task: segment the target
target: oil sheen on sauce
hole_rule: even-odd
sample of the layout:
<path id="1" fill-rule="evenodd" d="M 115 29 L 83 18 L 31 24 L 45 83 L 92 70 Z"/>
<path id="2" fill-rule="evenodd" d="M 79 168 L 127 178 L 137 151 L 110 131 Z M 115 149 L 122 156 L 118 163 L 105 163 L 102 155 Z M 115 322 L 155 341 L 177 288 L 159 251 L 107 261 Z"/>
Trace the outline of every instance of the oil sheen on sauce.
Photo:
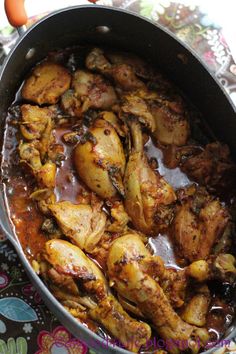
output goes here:
<path id="1" fill-rule="evenodd" d="M 44 244 L 47 240 L 46 236 L 41 230 L 41 226 L 44 217 L 40 213 L 35 204 L 30 198 L 30 195 L 34 189 L 35 183 L 30 173 L 26 173 L 20 166 L 17 151 L 17 145 L 18 135 L 16 123 L 10 113 L 6 122 L 5 138 L 3 148 L 3 173 L 6 190 L 6 197 L 9 209 L 10 217 L 14 225 L 15 232 L 29 260 L 33 260 L 43 248 Z M 65 159 L 57 170 L 55 194 L 58 201 L 67 200 L 77 204 L 79 195 L 86 187 L 79 180 L 76 174 L 73 164 L 73 146 L 64 143 L 62 137 L 65 133 L 70 131 L 70 126 L 60 126 L 54 130 L 56 142 L 62 144 L 64 148 Z M 217 340 L 222 336 L 232 321 L 234 315 L 233 306 L 223 300 L 216 293 L 213 298 L 207 320 L 207 324 L 212 340 Z M 158 170 L 163 177 L 172 185 L 174 189 L 182 188 L 191 182 L 188 178 L 179 168 L 169 169 L 164 166 L 162 159 L 163 155 L 161 150 L 155 145 L 150 137 L 145 145 L 145 150 L 147 154 L 148 158 L 156 158 L 158 165 Z M 164 259 L 166 266 L 173 267 L 177 270 L 180 269 L 172 244 L 170 237 L 166 234 L 160 234 L 155 237 L 150 237 L 148 244 L 153 253 L 160 256 Z"/>

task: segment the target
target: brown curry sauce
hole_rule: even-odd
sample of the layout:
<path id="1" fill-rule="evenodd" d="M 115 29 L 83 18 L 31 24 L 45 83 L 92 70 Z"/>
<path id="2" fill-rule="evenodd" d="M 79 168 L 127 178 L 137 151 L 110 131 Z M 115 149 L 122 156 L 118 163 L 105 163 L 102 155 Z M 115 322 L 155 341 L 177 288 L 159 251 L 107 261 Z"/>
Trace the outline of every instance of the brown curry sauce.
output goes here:
<path id="1" fill-rule="evenodd" d="M 36 185 L 34 179 L 30 173 L 26 173 L 24 168 L 20 165 L 17 149 L 19 139 L 18 122 L 19 115 L 17 111 L 17 105 L 21 103 L 20 92 L 18 92 L 12 109 L 10 109 L 6 122 L 3 150 L 3 159 L 2 166 L 6 195 L 6 199 L 9 209 L 9 215 L 13 223 L 15 232 L 25 253 L 27 258 L 31 261 L 36 258 L 38 253 L 43 249 L 45 243 L 48 239 L 46 235 L 41 229 L 41 227 L 44 217 L 37 207 L 36 203 L 30 199 L 30 195 L 33 191 Z M 67 132 L 71 131 L 71 124 L 57 127 L 54 131 L 56 142 L 64 146 L 65 159 L 57 169 L 56 184 L 55 193 L 58 201 L 68 200 L 76 204 L 78 201 L 78 197 L 82 190 L 87 189 L 79 179 L 75 171 L 73 164 L 73 146 L 66 144 L 61 137 Z M 212 301 L 207 318 L 207 325 L 212 341 L 218 340 L 223 336 L 226 330 L 232 323 L 234 316 L 234 305 L 233 301 L 234 293 L 234 288 L 227 283 L 220 287 L 213 283 L 210 287 L 212 294 Z M 158 170 L 171 185 L 176 189 L 186 186 L 190 181 L 188 177 L 178 168 L 174 169 L 169 169 L 163 165 L 163 153 L 150 137 L 145 146 L 145 151 L 149 159 L 153 157 L 158 161 Z M 149 246 L 153 253 L 162 257 L 167 265 L 179 269 L 181 262 L 177 258 L 173 249 L 169 235 L 164 234 L 157 237 L 149 237 Z M 91 328 L 91 324 L 85 323 Z M 102 328 L 99 333 L 103 333 Z"/>

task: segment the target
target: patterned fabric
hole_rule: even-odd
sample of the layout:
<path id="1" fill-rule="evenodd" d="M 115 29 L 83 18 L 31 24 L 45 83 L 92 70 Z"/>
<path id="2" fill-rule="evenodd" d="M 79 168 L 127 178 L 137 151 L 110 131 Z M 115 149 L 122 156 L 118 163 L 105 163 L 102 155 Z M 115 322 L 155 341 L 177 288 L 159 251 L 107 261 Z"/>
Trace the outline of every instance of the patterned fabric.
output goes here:
<path id="1" fill-rule="evenodd" d="M 29 281 L 21 265 L 13 248 L 0 232 L 0 354 L 85 354 L 88 350 L 85 345 L 73 337 L 65 328 L 60 325 L 54 316 L 43 303 L 39 295 Z M 236 104 L 236 64 L 233 59 L 229 48 L 223 37 L 221 28 L 215 23 L 210 20 L 200 7 L 187 5 L 165 0 L 99 0 L 97 3 L 131 10 L 158 22 L 171 30 L 183 41 L 193 48 L 206 63 L 210 69 L 214 73 Z M 15 32 L 10 28 L 6 28 L 0 35 L 0 61 L 5 51 L 7 53 L 17 37 Z M 229 348 L 221 348 L 215 353 L 220 354 L 226 352 L 236 352 L 236 347 L 233 341 Z"/>

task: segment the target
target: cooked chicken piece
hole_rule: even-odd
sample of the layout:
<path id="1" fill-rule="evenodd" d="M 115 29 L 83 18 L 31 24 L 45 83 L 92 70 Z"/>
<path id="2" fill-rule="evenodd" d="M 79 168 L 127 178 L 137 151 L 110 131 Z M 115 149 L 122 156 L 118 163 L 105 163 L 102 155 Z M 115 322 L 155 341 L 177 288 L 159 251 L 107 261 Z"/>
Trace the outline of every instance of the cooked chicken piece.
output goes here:
<path id="1" fill-rule="evenodd" d="M 107 265 L 109 277 L 115 288 L 122 296 L 135 303 L 144 315 L 151 320 L 159 335 L 165 340 L 183 340 L 188 341 L 189 347 L 193 352 L 197 352 L 204 344 L 208 339 L 208 335 L 207 330 L 198 328 L 188 324 L 183 321 L 172 308 L 166 296 L 157 281 L 145 271 L 145 266 L 143 269 L 143 262 L 145 262 L 145 258 L 149 253 L 137 235 L 129 234 L 116 239 L 113 243 L 109 252 Z M 179 347 L 175 346 L 169 349 L 171 353 L 179 353 Z"/>
<path id="2" fill-rule="evenodd" d="M 158 281 L 173 308 L 179 308 L 183 306 L 186 300 L 188 286 L 191 285 L 193 280 L 199 284 L 213 279 L 217 279 L 222 282 L 228 282 L 233 283 L 236 277 L 236 267 L 235 269 L 236 262 L 235 258 L 230 254 L 221 254 L 217 256 L 210 256 L 209 259 L 196 261 L 185 267 L 180 270 L 170 267 L 166 268 L 161 257 L 148 254 L 150 255 L 146 256 L 140 264 L 143 270 L 154 279 Z"/>
<path id="3" fill-rule="evenodd" d="M 197 260 L 199 261 L 195 261 L 188 266 L 186 268 L 186 274 L 190 277 L 194 278 L 197 282 L 204 282 L 209 279 L 210 279 L 211 274 L 211 270 L 207 261 L 205 260 Z"/>
<path id="4" fill-rule="evenodd" d="M 235 281 L 236 275 L 236 262 L 235 257 L 231 254 L 223 254 L 223 253 L 216 256 L 210 256 L 208 260 L 203 260 L 195 261 L 185 268 L 185 272 L 187 277 L 191 277 L 198 282 L 204 282 L 213 279 L 217 279 L 223 282 L 227 282 L 232 283 Z"/>
<path id="5" fill-rule="evenodd" d="M 45 130 L 42 133 L 42 135 L 40 141 L 40 153 L 42 161 L 44 161 L 46 157 L 49 157 L 49 150 L 55 139 L 52 133 L 54 127 L 54 123 L 51 118 L 49 118 L 46 124 Z"/>
<path id="6" fill-rule="evenodd" d="M 205 259 L 210 255 L 212 248 L 222 235 L 226 227 L 229 220 L 229 214 L 226 208 L 221 205 L 219 201 L 208 195 L 206 191 L 200 188 L 195 188 L 192 195 L 187 196 L 182 199 L 181 204 L 177 209 L 175 217 L 173 222 L 172 233 L 174 241 L 176 244 L 179 254 L 186 259 L 190 261 Z"/>
<path id="7" fill-rule="evenodd" d="M 40 105 L 43 104 L 53 104 L 57 103 L 60 97 L 65 91 L 69 89 L 71 81 L 71 76 L 67 70 L 62 66 L 58 64 L 50 62 L 43 62 L 34 68 L 31 75 L 25 82 L 22 89 L 22 97 L 27 100 L 34 102 Z"/>
<path id="8" fill-rule="evenodd" d="M 138 352 L 139 348 L 147 342 L 151 334 L 151 330 L 149 326 L 145 323 L 135 320 L 127 314 L 120 304 L 115 298 L 114 296 L 110 295 L 98 304 L 100 305 L 89 311 L 89 315 L 96 321 L 100 323 L 119 339 L 122 344 L 129 350 L 133 352 Z M 112 332 L 110 327 L 112 326 Z"/>
<path id="9" fill-rule="evenodd" d="M 236 274 L 236 269 L 235 264 L 236 266 L 236 261 L 235 257 L 231 254 L 225 254 L 221 253 L 216 256 L 211 256 L 210 260 L 208 262 L 211 272 L 213 271 L 219 275 L 220 273 L 220 275 L 229 273 Z"/>
<path id="10" fill-rule="evenodd" d="M 231 254 L 219 254 L 215 259 L 213 258 L 212 262 L 208 262 L 209 264 L 210 274 L 212 278 L 217 278 L 221 280 L 231 282 L 231 283 L 235 282 L 236 274 L 236 262 L 235 257 Z"/>
<path id="11" fill-rule="evenodd" d="M 38 142 L 32 141 L 34 142 L 28 143 L 26 143 L 20 142 L 19 147 L 19 153 L 21 161 L 26 163 L 30 166 L 32 170 L 39 170 L 42 166 L 40 155 L 40 153 L 38 149 Z"/>
<path id="12" fill-rule="evenodd" d="M 185 144 L 189 136 L 189 124 L 185 117 L 173 111 L 170 105 L 162 105 L 154 104 L 152 107 L 151 112 L 155 120 L 156 124 L 156 130 L 154 135 L 158 141 L 162 144 L 166 145 L 170 144 L 174 144 L 178 146 L 181 146 Z"/>
<path id="13" fill-rule="evenodd" d="M 45 280 L 50 283 L 50 288 L 54 296 L 59 300 L 63 302 L 68 301 L 73 301 L 73 302 L 81 307 L 82 306 L 85 310 L 86 308 L 86 314 L 88 314 L 87 310 L 96 307 L 96 303 L 93 298 L 93 296 L 84 295 L 83 291 L 82 290 L 82 295 L 77 283 L 77 279 L 74 280 L 73 277 L 67 276 L 62 275 L 58 273 L 60 277 L 60 282 L 59 280 L 57 285 L 56 283 L 55 285 L 53 277 L 52 278 L 49 270 L 44 276 Z M 77 294 L 74 294 L 66 289 L 66 286 L 69 281 L 70 278 L 72 282 L 73 282 L 77 290 Z M 64 279 L 68 279 L 67 280 L 64 285 L 63 281 Z M 55 272 L 55 269 L 51 267 L 50 271 L 52 268 Z"/>
<path id="14" fill-rule="evenodd" d="M 62 161 L 66 159 L 64 146 L 61 144 L 59 144 L 55 143 L 55 140 L 53 136 L 48 147 L 47 153 L 44 155 L 47 155 L 48 159 L 49 159 L 53 162 L 58 166 L 61 166 Z M 41 140 L 41 145 L 44 137 L 45 141 L 46 139 L 46 133 L 45 135 Z M 46 146 L 46 140 L 44 145 Z"/>
<path id="15" fill-rule="evenodd" d="M 146 156 L 143 151 L 142 134 L 140 124 L 134 120 L 129 121 L 133 143 L 133 147 L 126 168 L 124 181 L 125 189 L 125 207 L 127 212 L 136 228 L 146 234 L 156 234 L 168 225 L 172 217 L 172 211 L 171 204 L 175 201 L 176 197 L 173 189 L 162 177 L 149 166 Z"/>
<path id="16" fill-rule="evenodd" d="M 56 173 L 56 164 L 50 161 L 49 161 L 42 165 L 42 166 L 39 170 L 35 171 L 35 176 L 38 182 L 39 186 L 45 187 L 48 188 L 53 188 L 55 187 Z"/>
<path id="17" fill-rule="evenodd" d="M 68 292 L 69 294 L 70 295 L 75 297 L 80 295 L 79 289 L 78 288 L 75 282 L 71 276 L 65 275 L 58 270 L 57 270 L 54 268 L 49 268 L 47 272 L 47 276 L 53 284 L 63 289 L 64 292 Z"/>
<path id="18" fill-rule="evenodd" d="M 186 295 L 186 291 L 188 284 L 188 280 L 185 269 L 181 270 L 177 270 L 173 268 L 164 268 L 163 271 L 163 273 L 159 275 L 159 284 L 162 288 L 170 303 L 173 308 L 176 309 L 182 307 L 185 301 Z M 156 265 L 161 263 L 159 257 L 155 257 L 155 261 Z M 152 265 L 152 260 L 153 256 L 149 258 Z M 163 267 L 164 267 L 164 263 L 163 262 Z M 150 275 L 152 274 L 149 271 Z"/>
<path id="19" fill-rule="evenodd" d="M 145 240 L 141 239 L 141 236 L 131 230 L 130 230 L 125 233 L 131 235 L 135 236 L 134 240 L 136 249 L 139 249 L 140 255 L 144 259 L 140 260 L 140 266 L 145 274 L 147 274 L 152 277 L 155 281 L 159 283 L 170 303 L 173 308 L 177 308 L 181 307 L 184 303 L 186 295 L 186 290 L 188 283 L 188 278 L 190 275 L 185 268 L 178 270 L 174 268 L 166 268 L 163 259 L 159 256 L 154 256 L 145 248 L 144 244 Z M 131 307 L 130 309 L 131 313 L 132 311 Z M 137 308 L 135 308 L 135 309 L 137 313 Z"/>
<path id="20" fill-rule="evenodd" d="M 135 116 L 139 121 L 141 123 L 146 127 L 153 133 L 156 129 L 156 123 L 154 117 L 151 113 L 146 102 L 144 100 L 134 93 L 130 93 L 123 96 L 122 98 L 121 113 L 122 111 L 121 116 L 124 117 L 124 114 L 130 116 Z"/>
<path id="21" fill-rule="evenodd" d="M 208 311 L 211 299 L 210 293 L 208 288 L 206 285 L 197 289 L 195 294 L 193 296 L 187 303 L 184 307 L 184 309 L 181 313 L 181 318 L 186 322 L 193 325 L 200 327 L 202 327 L 206 325 L 206 318 Z"/>
<path id="22" fill-rule="evenodd" d="M 76 303 L 72 300 L 62 300 L 62 304 L 67 311 L 80 322 L 83 324 L 86 324 L 87 328 L 88 328 L 94 332 L 97 332 L 98 330 L 98 326 L 93 323 L 88 318 L 88 314 L 87 316 L 86 310 L 83 306 L 77 303 Z"/>
<path id="23" fill-rule="evenodd" d="M 182 99 L 177 95 L 173 96 L 164 95 L 154 91 L 149 91 L 146 89 L 140 89 L 122 96 L 123 103 L 121 107 L 121 112 L 126 114 L 135 115 L 139 121 L 149 128 L 149 129 L 160 143 L 166 145 L 174 144 L 178 146 L 181 146 L 185 144 L 189 136 L 190 129 L 187 117 L 187 112 Z"/>
<path id="24" fill-rule="evenodd" d="M 81 109 L 81 113 L 85 112 L 90 108 L 106 110 L 111 108 L 117 101 L 117 97 L 114 89 L 109 82 L 104 79 L 101 75 L 91 73 L 87 71 L 77 70 L 74 74 L 72 83 L 72 87 L 75 92 L 75 97 L 81 101 L 82 105 Z"/>
<path id="25" fill-rule="evenodd" d="M 207 260 L 195 261 L 188 266 L 179 270 L 174 268 L 166 267 L 161 257 L 152 255 L 144 245 L 145 241 L 141 239 L 140 235 L 129 230 L 125 233 L 133 240 L 134 247 L 139 250 L 140 260 L 139 264 L 145 274 L 147 274 L 152 277 L 155 281 L 159 283 L 172 307 L 175 308 L 180 308 L 185 304 L 187 293 L 187 288 L 189 284 L 192 284 L 192 280 L 196 281 L 198 284 L 213 279 L 217 279 L 223 282 L 228 281 L 233 281 L 236 276 L 235 259 L 232 255 L 226 254 L 222 254 L 216 257 L 211 257 Z M 121 297 L 122 303 L 127 310 L 139 316 L 143 316 L 140 310 L 129 302 L 125 298 Z M 108 253 L 111 246 L 108 247 Z"/>
<path id="26" fill-rule="evenodd" d="M 134 70 L 136 75 L 144 79 L 149 79 L 147 80 L 153 79 L 155 73 L 152 67 L 148 65 L 145 61 L 133 54 L 125 52 L 114 52 L 106 51 L 105 55 L 108 59 L 112 65 L 116 65 L 125 64 L 130 66 Z"/>
<path id="27" fill-rule="evenodd" d="M 93 253 L 105 230 L 106 222 L 106 217 L 105 213 L 101 209 L 101 204 L 99 201 L 95 202 L 91 205 L 85 204 L 73 204 L 68 201 L 64 201 L 51 204 L 49 208 L 53 215 L 56 219 L 59 226 L 65 235 L 68 237 L 77 245 L 82 249 L 90 253 Z"/>
<path id="28" fill-rule="evenodd" d="M 127 227 L 127 225 L 130 219 L 124 208 L 124 206 L 122 202 L 120 201 L 115 201 L 112 206 L 110 212 L 111 213 L 112 221 L 111 223 L 107 225 L 106 230 L 110 232 L 114 232 L 123 233 Z"/>
<path id="29" fill-rule="evenodd" d="M 213 248 L 213 254 L 216 255 L 223 253 L 227 253 L 230 252 L 231 249 L 232 251 L 233 241 L 235 238 L 235 226 L 233 220 L 229 221 L 226 227 L 222 236 L 217 243 Z"/>
<path id="30" fill-rule="evenodd" d="M 196 153 L 191 156 L 183 161 L 181 168 L 188 176 L 198 183 L 205 186 L 218 194 L 226 192 L 231 192 L 235 190 L 236 186 L 235 180 L 236 168 L 236 164 L 232 160 L 230 156 L 230 152 L 228 146 L 217 142 L 206 145 L 205 149 L 198 150 L 197 155 Z"/>
<path id="31" fill-rule="evenodd" d="M 47 275 L 43 277 L 46 281 L 50 282 L 50 289 L 55 297 L 64 305 L 65 301 L 68 305 L 68 302 L 72 303 L 73 301 L 74 307 L 78 305 L 81 309 L 85 309 L 87 315 L 87 308 L 90 308 L 96 306 L 95 302 L 88 297 L 84 296 L 80 296 L 80 293 L 78 288 L 73 278 L 66 276 L 60 276 L 60 281 L 58 281 L 58 285 L 55 285 L 54 281 L 54 277 L 51 277 L 51 275 L 49 271 L 48 271 Z M 70 279 L 74 284 L 74 285 L 77 290 L 77 294 L 73 295 L 73 292 L 68 291 L 68 289 L 66 289 L 66 285 L 69 280 Z M 49 270 L 52 270 L 56 272 L 53 267 Z M 56 274 L 60 275 L 59 273 Z M 65 284 L 64 286 L 64 280 Z M 66 278 L 67 280 L 65 281 Z"/>
<path id="32" fill-rule="evenodd" d="M 94 48 L 88 55 L 86 59 L 86 65 L 88 69 L 92 70 L 97 71 L 113 79 L 117 86 L 127 91 L 145 87 L 144 83 L 136 76 L 134 68 L 130 65 L 126 63 L 115 64 L 111 64 L 106 58 L 103 51 L 98 48 Z"/>
<path id="33" fill-rule="evenodd" d="M 119 302 L 125 310 L 126 310 L 130 313 L 142 319 L 145 317 L 143 314 L 136 305 L 125 298 L 119 294 L 117 294 L 117 298 Z M 113 286 L 113 284 L 111 281 L 111 286 Z"/>
<path id="34" fill-rule="evenodd" d="M 55 195 L 54 195 L 52 190 L 48 188 L 43 188 L 45 189 L 36 189 L 32 194 L 31 192 L 30 198 L 36 201 L 46 200 L 47 199 L 52 197 L 53 194 L 55 198 Z M 52 205 L 52 202 L 51 203 Z"/>
<path id="35" fill-rule="evenodd" d="M 96 261 L 102 269 L 104 271 L 106 271 L 106 267 L 108 252 L 111 245 L 114 240 L 115 239 L 120 236 L 120 233 L 113 233 L 105 232 L 102 236 L 99 242 L 94 250 L 92 254 L 93 259 L 96 260 Z"/>
<path id="36" fill-rule="evenodd" d="M 41 230 L 46 233 L 48 238 L 50 239 L 54 239 L 61 238 L 64 236 L 61 230 L 58 226 L 53 218 L 48 218 L 44 220 L 41 226 Z"/>
<path id="37" fill-rule="evenodd" d="M 84 324 L 84 323 L 93 331 L 97 331 L 98 329 L 96 325 L 88 318 L 87 307 L 90 308 L 97 305 L 91 300 L 87 297 L 81 297 L 79 290 L 75 282 L 71 277 L 59 274 L 54 268 L 50 268 L 44 276 L 45 280 L 50 283 L 50 289 L 54 296 L 59 300 L 66 310 L 74 316 L 78 320 Z"/>
<path id="38" fill-rule="evenodd" d="M 152 91 L 158 92 L 159 95 L 163 95 L 164 96 L 168 95 L 169 98 L 173 98 L 175 95 L 179 95 L 179 91 L 177 87 L 175 86 L 173 82 L 169 81 L 162 73 L 158 72 L 155 70 L 154 74 L 150 79 L 147 84 L 148 89 Z"/>
<path id="39" fill-rule="evenodd" d="M 63 139 L 65 143 L 69 144 L 74 145 L 80 140 L 80 134 L 76 131 L 70 131 L 72 132 L 68 132 L 63 135 Z"/>
<path id="40" fill-rule="evenodd" d="M 76 302 L 82 301 L 82 305 L 89 308 L 89 316 L 105 327 L 111 334 L 117 338 L 125 345 L 127 349 L 137 352 L 142 345 L 145 344 L 150 337 L 151 333 L 150 327 L 146 324 L 133 319 L 126 313 L 118 302 L 111 294 L 105 278 L 99 268 L 77 247 L 63 240 L 51 240 L 46 243 L 44 256 L 56 272 L 61 276 L 71 277 L 74 280 L 79 280 L 79 284 L 83 287 L 83 292 L 87 293 L 87 296 L 77 296 Z M 72 288 L 74 295 L 74 288 Z M 68 277 L 67 282 L 68 285 Z"/>
<path id="41" fill-rule="evenodd" d="M 179 146 L 185 145 L 190 133 L 190 129 L 188 119 L 188 113 L 183 100 L 178 93 L 172 94 L 167 93 L 169 92 L 163 92 L 143 90 L 140 90 L 134 93 L 142 99 L 145 100 L 148 106 L 149 110 L 155 121 L 156 129 L 154 135 L 158 141 L 162 144 L 167 145 L 173 144 Z"/>
<path id="42" fill-rule="evenodd" d="M 69 282 L 71 288 L 70 293 L 73 295 L 77 295 L 80 293 L 78 288 L 73 285 L 68 279 L 85 281 L 84 287 L 90 291 L 97 301 L 101 300 L 106 297 L 109 291 L 105 277 L 97 266 L 85 255 L 81 249 L 64 240 L 54 239 L 46 242 L 43 252 L 43 258 L 52 266 L 46 272 L 56 286 L 57 285 L 62 284 L 62 278 L 66 279 L 67 284 Z M 53 268 L 54 277 L 52 277 L 52 270 Z"/>
<path id="43" fill-rule="evenodd" d="M 56 166 L 54 162 L 48 161 L 44 164 L 42 164 L 38 148 L 40 148 L 38 142 L 24 143 L 21 142 L 19 146 L 19 151 L 21 162 L 23 162 L 28 166 L 29 166 L 31 171 L 37 180 L 40 187 L 52 188 L 55 186 L 56 170 Z"/>
<path id="44" fill-rule="evenodd" d="M 93 331 L 93 332 L 98 333 L 99 329 L 99 328 L 98 324 L 97 324 L 88 318 L 88 315 L 86 309 L 83 305 L 79 304 L 72 300 L 67 299 L 65 300 L 61 300 L 61 302 L 65 309 L 74 317 L 80 322 L 84 325 L 86 324 L 86 327 Z M 55 297 L 57 297 L 55 294 L 55 290 L 53 293 Z"/>
<path id="45" fill-rule="evenodd" d="M 69 89 L 62 95 L 61 100 L 61 106 L 64 112 L 65 112 L 71 116 L 73 116 L 80 117 L 82 113 L 82 104 L 80 100 L 76 97 L 75 92 L 74 90 L 70 89 Z"/>
<path id="46" fill-rule="evenodd" d="M 85 63 L 87 68 L 90 70 L 96 71 L 103 72 L 106 70 L 109 70 L 112 66 L 112 65 L 106 57 L 105 58 L 104 52 L 102 49 L 98 48 L 95 48 L 87 55 Z"/>
<path id="47" fill-rule="evenodd" d="M 163 161 L 165 165 L 166 166 L 171 169 L 173 169 L 177 167 L 181 167 L 181 164 L 190 157 L 192 157 L 202 152 L 203 150 L 202 146 L 194 145 L 179 146 L 173 145 L 167 145 L 163 150 Z"/>
<path id="48" fill-rule="evenodd" d="M 102 111 L 98 116 L 98 118 L 104 119 L 106 121 L 110 123 L 114 128 L 120 137 L 124 137 L 125 135 L 125 133 L 124 128 L 122 123 L 123 123 L 117 116 L 116 114 L 110 111 Z"/>
<path id="49" fill-rule="evenodd" d="M 47 216 L 51 216 L 51 213 L 48 207 L 50 205 L 56 202 L 56 197 L 53 190 L 49 188 L 45 188 L 43 189 L 38 189 L 32 193 L 31 192 L 30 198 L 36 201 L 39 209 L 43 214 Z"/>
<path id="50" fill-rule="evenodd" d="M 53 115 L 53 113 L 51 109 L 46 107 L 45 108 L 41 108 L 37 106 L 33 106 L 29 104 L 25 104 L 21 106 L 22 121 L 21 119 L 20 129 L 22 134 L 25 139 L 29 140 L 40 139 L 42 136 L 42 134 L 45 130 L 49 119 L 52 119 Z"/>
<path id="51" fill-rule="evenodd" d="M 104 327 L 110 335 L 119 339 L 126 349 L 136 352 L 148 345 L 151 334 L 150 326 L 131 317 L 128 313 L 134 314 L 143 321 L 148 320 L 165 342 L 167 351 L 157 350 L 159 354 L 169 353 L 178 354 L 183 351 L 177 343 L 185 343 L 187 349 L 195 354 L 207 343 L 209 336 L 206 326 L 211 296 L 206 282 L 214 280 L 234 284 L 236 277 L 236 258 L 230 254 L 233 218 L 226 207 L 217 199 L 209 195 L 204 188 L 193 185 L 176 192 L 157 171 L 158 165 L 148 160 L 143 148 L 151 132 L 161 146 L 164 154 L 164 164 L 171 168 L 179 167 L 187 176 L 221 197 L 225 192 L 234 194 L 236 166 L 231 159 L 228 147 L 217 142 L 203 146 L 187 145 L 190 136 L 189 113 L 184 100 L 174 86 L 140 59 L 133 55 L 94 48 L 87 55 L 84 69 L 80 65 L 73 63 L 73 75 L 64 67 L 48 60 L 36 66 L 22 87 L 22 98 L 31 103 L 18 106 L 19 129 L 25 141 L 19 143 L 19 154 L 22 163 L 29 167 L 38 184 L 30 198 L 35 201 L 45 217 L 40 227 L 50 240 L 45 244 L 45 248 L 33 263 L 34 268 L 49 284 L 53 293 L 70 313 L 83 323 Z M 57 201 L 54 192 L 57 168 L 65 157 L 63 144 L 58 144 L 59 135 L 54 133 L 55 126 L 66 123 L 66 133 L 62 134 L 64 142 L 74 144 L 73 158 L 78 176 L 86 185 L 74 204 L 69 201 Z M 179 256 L 183 258 L 184 268 L 178 269 L 166 266 L 162 258 L 152 254 L 146 244 L 149 237 L 165 231 L 171 232 Z M 136 230 L 132 230 L 128 225 L 130 221 Z M 67 237 L 71 242 L 64 241 L 61 237 Z M 111 292 L 109 286 L 114 287 L 114 296 Z M 105 277 L 109 275 L 109 285 Z"/>
<path id="52" fill-rule="evenodd" d="M 36 144 L 40 154 L 41 159 L 43 162 L 49 153 L 50 146 L 53 145 L 55 139 L 53 135 L 54 122 L 53 118 L 55 118 L 55 106 L 48 107 L 42 107 L 34 106 L 27 104 L 21 106 L 22 123 L 21 121 L 20 128 L 21 132 L 24 138 L 27 140 L 33 141 L 38 140 L 38 142 L 33 143 Z"/>
<path id="53" fill-rule="evenodd" d="M 110 198 L 116 195 L 117 191 L 122 195 L 124 195 L 124 189 L 122 179 L 124 174 L 125 164 L 125 157 L 122 145 L 119 137 L 116 131 L 111 124 L 103 119 L 97 119 L 85 135 L 85 139 L 82 139 L 76 147 L 74 154 L 75 167 L 80 177 L 92 191 L 96 192 L 101 198 Z"/>
<path id="54" fill-rule="evenodd" d="M 144 88 L 145 86 L 143 82 L 137 77 L 134 70 L 130 65 L 124 64 L 119 64 L 117 65 L 113 65 L 110 69 L 105 71 L 104 74 L 110 76 L 115 82 L 117 86 L 126 91 L 130 91 L 135 90 L 139 88 Z"/>
<path id="55" fill-rule="evenodd" d="M 77 247 L 66 241 L 54 239 L 49 241 L 45 245 L 45 250 L 43 251 L 42 258 L 48 262 L 41 272 L 45 280 L 49 281 L 54 293 L 62 300 L 70 299 L 90 309 L 96 306 L 96 303 L 93 298 L 94 292 L 99 299 L 103 299 L 107 292 L 107 284 L 103 275 L 100 271 L 86 255 Z M 93 281 L 94 291 L 93 293 L 87 296 L 81 294 L 81 292 L 76 283 L 77 279 L 84 281 Z M 95 270 L 91 268 L 95 266 Z"/>
<path id="56" fill-rule="evenodd" d="M 104 51 L 99 48 L 94 48 L 89 54 L 87 58 L 86 63 L 87 67 L 91 70 L 98 70 L 102 72 L 106 69 L 110 69 L 112 65 L 115 66 L 125 64 L 132 68 L 137 76 L 146 79 L 153 79 L 154 75 L 156 75 L 152 67 L 151 67 L 144 61 L 138 57 L 133 54 L 124 52 Z"/>

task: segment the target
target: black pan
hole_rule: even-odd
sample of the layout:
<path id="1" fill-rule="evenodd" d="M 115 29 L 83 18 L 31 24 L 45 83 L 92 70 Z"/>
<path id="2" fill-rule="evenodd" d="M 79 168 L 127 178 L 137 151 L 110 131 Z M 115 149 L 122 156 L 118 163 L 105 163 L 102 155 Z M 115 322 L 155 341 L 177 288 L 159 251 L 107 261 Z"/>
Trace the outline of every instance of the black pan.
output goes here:
<path id="1" fill-rule="evenodd" d="M 135 53 L 147 60 L 163 72 L 180 88 L 199 110 L 218 139 L 223 141 L 229 145 L 234 155 L 236 155 L 236 115 L 235 108 L 223 89 L 209 71 L 205 65 L 189 47 L 181 43 L 175 36 L 165 29 L 135 14 L 122 10 L 100 6 L 77 6 L 58 11 L 44 18 L 22 35 L 6 59 L 0 75 L 0 118 L 3 129 L 8 108 L 11 104 L 18 89 L 25 76 L 35 64 L 45 57 L 50 51 L 80 44 L 90 44 L 103 45 Z M 107 344 L 97 335 L 86 328 L 71 316 L 53 296 L 31 267 L 13 231 L 13 226 L 9 220 L 4 193 L 4 186 L 1 182 L 0 204 L 0 224 L 3 230 L 15 248 L 31 280 L 41 295 L 47 305 L 55 314 L 59 321 L 67 327 L 72 333 L 98 352 L 115 353 L 128 353 L 128 351 Z M 226 333 L 226 339 L 236 336 L 235 324 Z"/>

